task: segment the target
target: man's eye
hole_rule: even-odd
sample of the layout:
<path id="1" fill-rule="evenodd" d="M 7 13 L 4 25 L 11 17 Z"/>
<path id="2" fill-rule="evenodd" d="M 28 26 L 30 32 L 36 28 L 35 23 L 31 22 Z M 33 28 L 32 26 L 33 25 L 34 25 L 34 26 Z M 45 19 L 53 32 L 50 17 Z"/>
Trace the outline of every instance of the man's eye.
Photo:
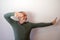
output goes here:
<path id="1" fill-rule="evenodd" d="M 24 17 L 19 17 L 22 18 Z"/>

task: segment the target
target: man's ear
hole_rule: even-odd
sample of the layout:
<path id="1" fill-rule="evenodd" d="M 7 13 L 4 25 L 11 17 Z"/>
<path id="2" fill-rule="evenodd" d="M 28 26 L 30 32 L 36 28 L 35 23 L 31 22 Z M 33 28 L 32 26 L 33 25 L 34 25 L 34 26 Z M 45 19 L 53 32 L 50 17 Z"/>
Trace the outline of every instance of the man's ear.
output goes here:
<path id="1" fill-rule="evenodd" d="M 19 21 L 18 18 L 14 17 L 16 16 L 11 16 L 10 18 L 15 21 Z"/>

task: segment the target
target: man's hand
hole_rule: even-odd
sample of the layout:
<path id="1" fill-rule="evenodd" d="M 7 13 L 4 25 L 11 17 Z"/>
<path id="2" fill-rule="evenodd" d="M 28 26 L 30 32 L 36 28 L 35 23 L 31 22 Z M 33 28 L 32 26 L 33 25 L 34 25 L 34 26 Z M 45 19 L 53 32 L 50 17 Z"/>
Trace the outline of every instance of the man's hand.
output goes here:
<path id="1" fill-rule="evenodd" d="M 53 26 L 56 22 L 57 20 L 57 16 L 52 22 Z"/>
<path id="2" fill-rule="evenodd" d="M 18 18 L 18 14 L 19 16 L 18 12 L 15 12 L 14 16 Z"/>

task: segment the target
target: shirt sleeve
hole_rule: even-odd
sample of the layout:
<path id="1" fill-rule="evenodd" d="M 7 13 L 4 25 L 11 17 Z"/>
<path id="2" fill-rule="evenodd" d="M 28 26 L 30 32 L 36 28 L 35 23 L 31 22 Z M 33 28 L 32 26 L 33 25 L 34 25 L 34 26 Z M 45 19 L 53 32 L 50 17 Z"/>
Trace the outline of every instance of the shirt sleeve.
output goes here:
<path id="1" fill-rule="evenodd" d="M 13 21 L 10 17 L 14 15 L 14 12 L 10 13 L 8 13 L 4 14 L 4 18 L 11 24 L 13 23 Z"/>
<path id="2" fill-rule="evenodd" d="M 41 27 L 45 27 L 53 25 L 52 23 L 32 23 L 32 28 Z"/>

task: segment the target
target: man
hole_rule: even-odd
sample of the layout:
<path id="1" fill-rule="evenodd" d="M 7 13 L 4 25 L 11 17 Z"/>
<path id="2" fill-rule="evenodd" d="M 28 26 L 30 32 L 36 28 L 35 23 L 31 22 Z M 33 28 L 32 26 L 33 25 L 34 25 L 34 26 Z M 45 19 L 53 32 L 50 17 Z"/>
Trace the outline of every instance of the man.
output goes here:
<path id="1" fill-rule="evenodd" d="M 27 16 L 25 12 L 22 11 L 21 12 L 13 12 L 13 13 L 8 13 L 4 15 L 5 19 L 11 24 L 12 27 L 12 26 L 15 34 L 15 40 L 30 40 L 30 38 L 29 38 L 30 36 L 29 36 L 32 28 L 37 28 L 37 27 L 46 27 L 46 26 L 54 25 L 56 23 L 56 20 L 57 18 L 56 18 L 53 21 L 49 23 L 31 23 L 31 22 L 26 22 L 27 19 Z M 13 18 L 16 18 L 16 19 Z M 16 20 L 17 19 L 17 20 Z"/>

